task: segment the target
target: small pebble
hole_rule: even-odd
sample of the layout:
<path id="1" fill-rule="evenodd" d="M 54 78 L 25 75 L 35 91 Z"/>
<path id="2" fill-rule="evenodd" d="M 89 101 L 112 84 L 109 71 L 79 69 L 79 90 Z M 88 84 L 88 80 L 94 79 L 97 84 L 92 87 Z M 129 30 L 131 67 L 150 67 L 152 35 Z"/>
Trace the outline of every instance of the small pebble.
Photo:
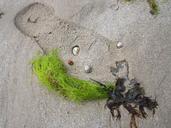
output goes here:
<path id="1" fill-rule="evenodd" d="M 80 50 L 79 46 L 74 46 L 72 49 L 72 53 L 74 56 L 78 55 Z"/>
<path id="2" fill-rule="evenodd" d="M 122 42 L 118 42 L 116 46 L 118 48 L 122 48 L 123 47 L 123 43 Z"/>
<path id="3" fill-rule="evenodd" d="M 86 73 L 91 73 L 92 71 L 92 67 L 88 65 L 86 65 L 85 64 L 84 69 Z"/>
<path id="4" fill-rule="evenodd" d="M 68 60 L 68 64 L 71 65 L 75 64 L 74 63 L 72 60 Z"/>

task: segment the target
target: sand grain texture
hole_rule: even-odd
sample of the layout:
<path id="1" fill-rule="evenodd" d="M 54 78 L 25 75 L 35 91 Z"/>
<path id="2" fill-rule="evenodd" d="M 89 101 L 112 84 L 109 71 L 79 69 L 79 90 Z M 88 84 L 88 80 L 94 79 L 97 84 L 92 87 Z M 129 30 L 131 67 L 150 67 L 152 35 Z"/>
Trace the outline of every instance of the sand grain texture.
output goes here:
<path id="1" fill-rule="evenodd" d="M 37 0 L 43 4 L 38 4 L 27 7 L 36 2 L 32 0 L 1 0 L 0 7 L 4 14 L 0 20 L 0 110 L 0 128 L 56 128 L 110 128 L 109 114 L 108 110 L 104 108 L 105 101 L 91 102 L 78 105 L 65 100 L 61 97 L 52 94 L 42 87 L 35 76 L 32 72 L 29 62 L 36 54 L 36 52 L 42 50 L 38 44 L 41 44 L 45 51 L 55 47 L 61 47 L 61 56 L 66 64 L 68 59 L 75 61 L 75 66 L 68 66 L 70 74 L 84 79 L 93 78 L 99 80 L 115 80 L 110 71 L 110 66 L 115 66 L 115 61 L 126 59 L 129 64 L 129 76 L 137 78 L 143 84 L 148 96 L 156 96 L 159 103 L 159 107 L 153 119 L 150 115 L 148 120 L 139 121 L 140 128 L 170 128 L 171 123 L 171 100 L 170 96 L 171 90 L 171 75 L 170 71 L 171 63 L 171 15 L 170 11 L 171 2 L 164 3 L 159 0 L 160 6 L 160 14 L 155 18 L 150 15 L 148 5 L 142 1 L 138 1 L 132 4 L 120 3 L 118 12 L 114 8 L 117 1 L 109 0 L 55 0 Z M 123 119 L 120 123 L 111 121 L 111 126 L 115 128 L 123 127 L 121 128 L 128 128 L 128 114 L 123 112 Z M 78 56 L 73 56 L 70 49 L 74 46 L 80 44 L 80 52 Z M 84 64 L 89 64 L 93 66 L 93 73 L 86 74 L 84 71 Z M 122 42 L 124 47 L 120 49 L 116 49 L 116 41 Z M 76 33 L 73 32 L 75 28 Z"/>

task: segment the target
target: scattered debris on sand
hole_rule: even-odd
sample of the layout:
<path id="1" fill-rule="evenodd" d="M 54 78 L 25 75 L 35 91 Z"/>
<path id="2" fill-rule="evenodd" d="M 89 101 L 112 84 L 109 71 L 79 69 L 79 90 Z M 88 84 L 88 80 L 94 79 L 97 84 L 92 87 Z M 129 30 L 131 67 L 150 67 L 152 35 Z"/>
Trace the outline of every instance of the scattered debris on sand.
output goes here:
<path id="1" fill-rule="evenodd" d="M 122 119 L 121 118 L 121 116 L 120 107 L 122 106 L 128 111 L 131 116 L 130 124 L 130 128 L 138 128 L 137 121 L 136 123 L 136 118 L 142 118 L 146 119 L 148 115 L 146 111 L 145 112 L 145 108 L 153 112 L 153 116 L 155 113 L 155 109 L 157 108 L 158 104 L 156 100 L 149 97 L 145 96 L 145 92 L 143 88 L 144 87 L 141 87 L 139 82 L 138 82 L 134 79 L 131 80 L 130 85 L 132 86 L 131 88 L 127 90 L 125 85 L 124 84 L 126 80 L 125 78 L 118 78 L 116 82 L 116 86 L 114 90 L 113 91 L 109 93 L 109 97 L 107 101 L 106 105 L 109 109 L 113 118 L 115 118 L 118 120 Z M 115 116 L 115 110 L 117 114 Z"/>
<path id="2" fill-rule="evenodd" d="M 85 64 L 84 69 L 86 73 L 91 73 L 92 71 L 92 67 L 90 65 L 86 65 Z"/>
<path id="3" fill-rule="evenodd" d="M 4 12 L 0 11 L 0 20 L 4 14 Z"/>
<path id="4" fill-rule="evenodd" d="M 151 14 L 154 15 L 158 15 L 159 13 L 159 6 L 156 0 L 147 0 L 148 3 L 151 10 L 150 11 Z M 134 0 L 123 0 L 126 2 L 132 2 L 136 0 Z M 117 5 L 118 3 L 118 1 L 120 0 L 117 0 Z M 118 6 L 117 11 L 119 8 Z"/>
<path id="5" fill-rule="evenodd" d="M 122 42 L 118 42 L 116 46 L 118 49 L 123 47 L 123 43 Z"/>
<path id="6" fill-rule="evenodd" d="M 68 61 L 68 64 L 72 66 L 73 64 L 74 66 L 74 63 L 70 58 Z"/>
<path id="7" fill-rule="evenodd" d="M 116 77 L 123 78 L 127 78 L 128 80 L 129 70 L 129 66 L 128 62 L 124 59 L 125 60 L 117 61 L 116 62 L 116 67 L 110 67 L 110 70 L 113 76 L 114 75 Z"/>

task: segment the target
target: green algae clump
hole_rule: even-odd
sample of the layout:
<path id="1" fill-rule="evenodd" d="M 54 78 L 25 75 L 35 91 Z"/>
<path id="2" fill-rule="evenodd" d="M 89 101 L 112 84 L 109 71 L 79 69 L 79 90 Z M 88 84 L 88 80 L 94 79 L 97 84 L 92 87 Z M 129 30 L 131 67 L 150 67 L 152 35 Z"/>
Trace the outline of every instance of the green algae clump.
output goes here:
<path id="1" fill-rule="evenodd" d="M 101 99 L 108 98 L 108 94 L 110 90 L 113 90 L 113 85 L 109 84 L 108 83 L 107 88 L 105 88 L 101 86 L 97 83 L 91 82 L 93 81 L 82 80 L 72 76 L 67 73 L 67 70 L 64 64 L 58 55 L 58 51 L 57 50 L 53 50 L 46 55 L 40 55 L 38 56 L 32 61 L 33 71 L 35 73 L 42 84 L 42 85 L 46 86 L 49 90 L 54 90 L 52 91 L 58 92 L 67 98 L 67 99 L 78 102 L 83 101 L 96 100 Z"/>
<path id="2" fill-rule="evenodd" d="M 150 12 L 152 15 L 156 15 L 159 14 L 159 8 L 157 3 L 156 0 L 147 0 L 148 3 L 151 9 Z"/>
<path id="3" fill-rule="evenodd" d="M 156 0 L 147 0 L 147 2 L 149 5 L 150 9 L 150 13 L 153 15 L 158 15 L 160 10 L 159 7 L 159 6 Z M 136 0 L 134 0 L 123 0 L 126 2 L 132 2 Z"/>

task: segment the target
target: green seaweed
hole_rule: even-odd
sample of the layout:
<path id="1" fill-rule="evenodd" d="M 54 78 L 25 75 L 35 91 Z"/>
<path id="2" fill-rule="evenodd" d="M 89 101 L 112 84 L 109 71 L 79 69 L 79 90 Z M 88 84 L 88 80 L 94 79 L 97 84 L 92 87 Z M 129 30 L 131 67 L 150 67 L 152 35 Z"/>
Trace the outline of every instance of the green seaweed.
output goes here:
<path id="1" fill-rule="evenodd" d="M 83 101 L 96 100 L 101 99 L 108 98 L 108 93 L 114 86 L 110 84 L 108 84 L 107 88 L 105 88 L 94 82 L 90 81 L 82 80 L 72 76 L 67 73 L 67 70 L 64 64 L 58 55 L 58 51 L 57 50 L 53 50 L 46 55 L 40 55 L 34 58 L 34 59 L 32 62 L 33 70 L 34 72 L 37 76 L 40 81 L 41 81 L 42 85 L 46 86 L 49 90 L 54 90 L 52 91 L 58 92 L 69 99 L 70 100 L 78 102 Z"/>
<path id="2" fill-rule="evenodd" d="M 156 0 L 147 0 L 148 3 L 151 10 L 150 11 L 151 14 L 154 15 L 155 15 L 159 14 L 159 7 Z M 123 0 L 126 2 L 132 2 L 136 0 L 134 0 Z"/>
<path id="3" fill-rule="evenodd" d="M 157 3 L 156 0 L 147 0 L 148 3 L 151 9 L 150 12 L 152 15 L 157 15 L 159 12 L 159 8 Z"/>

